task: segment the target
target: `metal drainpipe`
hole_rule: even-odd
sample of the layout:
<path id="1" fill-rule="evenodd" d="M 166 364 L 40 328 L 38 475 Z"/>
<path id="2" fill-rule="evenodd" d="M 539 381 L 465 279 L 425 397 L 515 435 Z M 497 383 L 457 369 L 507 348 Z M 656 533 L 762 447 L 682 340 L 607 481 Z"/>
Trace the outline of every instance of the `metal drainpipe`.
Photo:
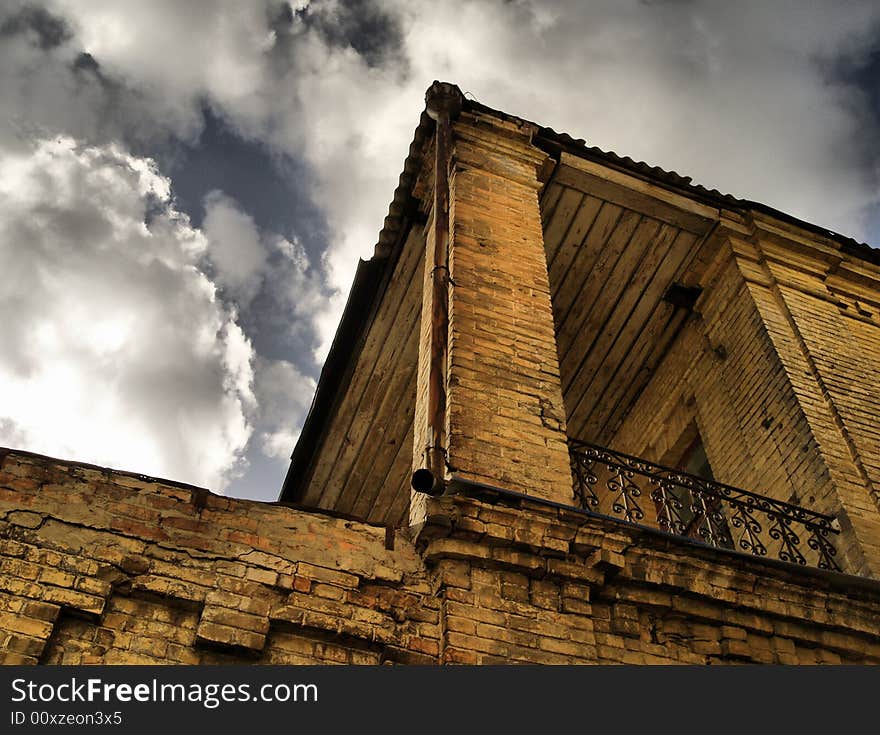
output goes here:
<path id="1" fill-rule="evenodd" d="M 428 383 L 428 441 L 424 454 L 424 466 L 413 473 L 411 484 L 416 491 L 435 496 L 441 495 L 445 489 L 446 452 L 445 443 L 446 392 L 445 388 L 448 332 L 449 246 L 449 178 L 451 143 L 451 122 L 459 114 L 462 104 L 462 94 L 456 85 L 434 81 L 426 94 L 426 112 L 436 122 L 434 180 L 434 255 L 432 272 L 431 349 Z"/>

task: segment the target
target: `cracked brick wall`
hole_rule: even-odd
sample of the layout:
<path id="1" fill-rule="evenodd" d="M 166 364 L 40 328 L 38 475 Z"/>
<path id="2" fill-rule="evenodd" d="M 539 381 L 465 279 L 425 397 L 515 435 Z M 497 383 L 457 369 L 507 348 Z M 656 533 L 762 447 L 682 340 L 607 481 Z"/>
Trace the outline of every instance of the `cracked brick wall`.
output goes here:
<path id="1" fill-rule="evenodd" d="M 0 475 L 0 643 L 4 663 L 218 663 L 252 659 L 267 663 L 377 663 L 384 660 L 424 663 L 436 657 L 438 613 L 421 561 L 410 544 L 399 541 L 386 550 L 386 528 L 275 505 L 227 499 L 193 488 L 22 454 L 5 454 Z"/>
<path id="2" fill-rule="evenodd" d="M 704 547 L 578 511 L 535 502 L 455 496 L 428 502 L 428 522 L 414 541 L 382 527 L 291 507 L 223 498 L 200 489 L 4 449 L 0 466 L 0 660 L 4 663 L 349 663 L 354 664 L 405 663 L 880 663 L 880 583 L 796 567 Z"/>

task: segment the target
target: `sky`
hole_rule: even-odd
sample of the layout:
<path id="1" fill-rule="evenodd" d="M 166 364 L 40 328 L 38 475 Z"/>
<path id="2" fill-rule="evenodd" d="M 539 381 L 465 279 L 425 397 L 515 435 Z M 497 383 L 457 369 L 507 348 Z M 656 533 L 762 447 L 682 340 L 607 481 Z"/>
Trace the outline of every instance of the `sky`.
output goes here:
<path id="1" fill-rule="evenodd" d="M 484 104 L 586 139 L 589 144 L 694 177 L 695 182 L 765 204 L 875 246 L 880 245 L 880 8 L 877 2 L 701 2 L 697 0 L 445 2 L 417 0 L 299 2 L 220 0 L 0 0 L 0 445 L 187 482 L 229 495 L 275 500 L 359 260 L 372 252 L 432 79 L 450 81 Z"/>

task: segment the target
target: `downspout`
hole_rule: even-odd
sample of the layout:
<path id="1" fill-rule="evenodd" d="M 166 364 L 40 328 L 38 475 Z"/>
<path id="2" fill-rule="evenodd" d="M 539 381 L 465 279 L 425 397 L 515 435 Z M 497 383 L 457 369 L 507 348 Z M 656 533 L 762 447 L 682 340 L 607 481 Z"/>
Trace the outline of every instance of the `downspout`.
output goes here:
<path id="1" fill-rule="evenodd" d="M 427 440 L 423 460 L 424 466 L 413 473 L 411 483 L 414 490 L 434 496 L 443 494 L 445 487 L 446 457 L 445 436 L 446 402 L 446 370 L 448 341 L 449 261 L 449 174 L 451 159 L 451 124 L 462 108 L 462 94 L 456 85 L 434 81 L 426 94 L 426 112 L 436 123 L 435 137 L 434 190 L 434 255 L 431 276 L 431 326 L 427 413 Z"/>

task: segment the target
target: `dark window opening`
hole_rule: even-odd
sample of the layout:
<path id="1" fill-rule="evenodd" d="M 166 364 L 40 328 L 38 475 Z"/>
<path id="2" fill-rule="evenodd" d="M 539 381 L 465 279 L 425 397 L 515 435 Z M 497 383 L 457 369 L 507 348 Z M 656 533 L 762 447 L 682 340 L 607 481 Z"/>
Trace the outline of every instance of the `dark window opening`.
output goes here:
<path id="1" fill-rule="evenodd" d="M 700 435 L 698 433 L 690 445 L 675 464 L 676 468 L 710 481 L 714 481 L 714 476 Z"/>
<path id="2" fill-rule="evenodd" d="M 733 548 L 731 533 L 724 509 L 720 500 L 698 484 L 693 484 L 689 478 L 681 478 L 684 484 L 672 484 L 667 490 L 667 495 L 661 495 L 655 498 L 658 516 L 669 531 L 699 540 L 710 541 L 715 545 L 725 548 Z M 695 422 L 692 422 L 675 444 L 666 463 L 673 468 L 713 484 L 715 479 L 702 438 Z"/>

